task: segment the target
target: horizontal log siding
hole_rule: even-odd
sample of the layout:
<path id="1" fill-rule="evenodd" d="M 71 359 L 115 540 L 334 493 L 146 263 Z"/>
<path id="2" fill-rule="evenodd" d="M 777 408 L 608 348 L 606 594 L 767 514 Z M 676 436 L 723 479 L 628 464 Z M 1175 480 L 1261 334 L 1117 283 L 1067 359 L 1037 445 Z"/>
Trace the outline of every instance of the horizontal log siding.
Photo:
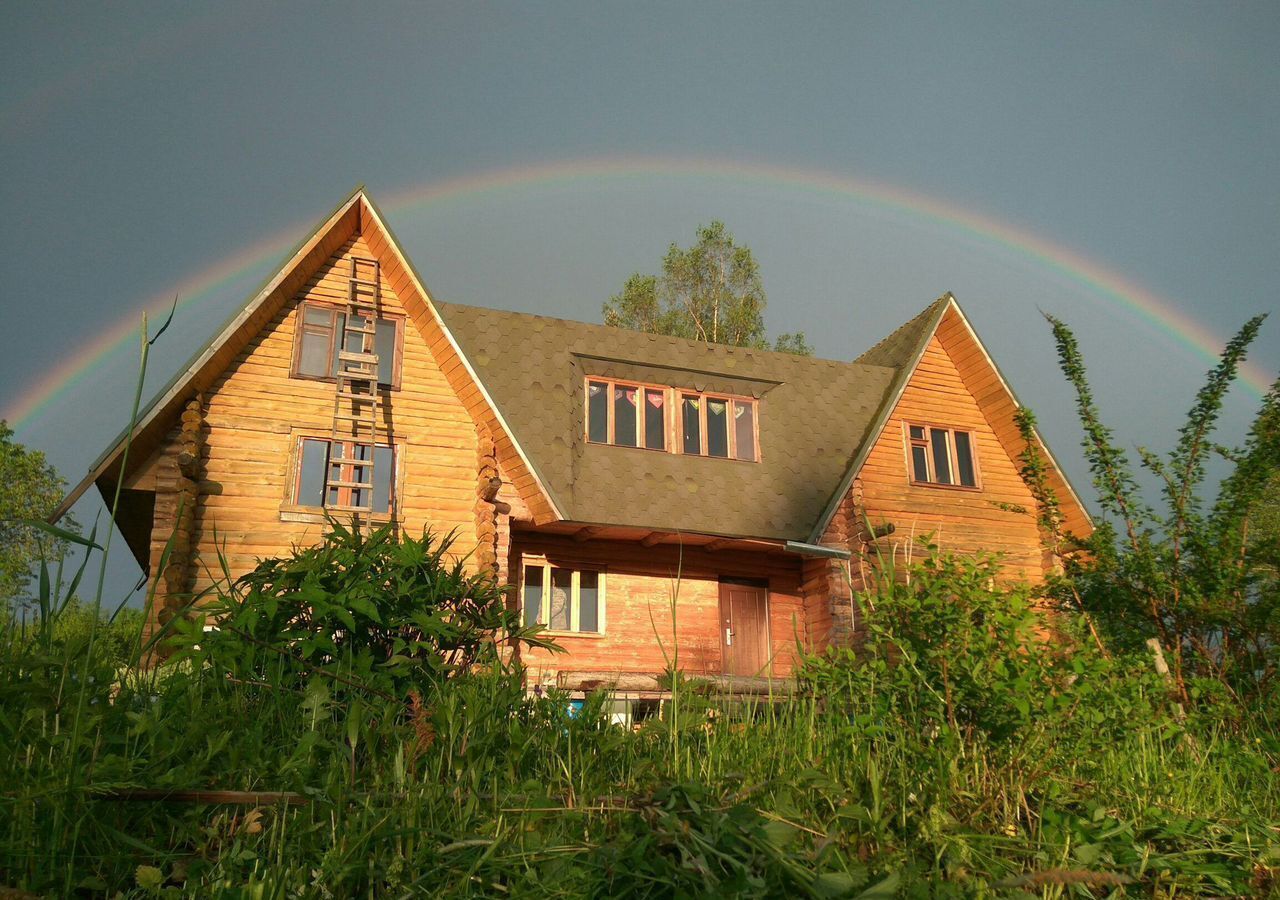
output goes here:
<path id="1" fill-rule="evenodd" d="M 580 543 L 567 536 L 517 532 L 512 537 L 513 563 L 525 554 L 548 557 L 554 565 L 598 567 L 606 572 L 606 632 L 599 636 L 557 636 L 557 643 L 568 652 L 524 651 L 532 683 L 552 683 L 558 671 L 660 672 L 669 665 L 663 651 L 678 650 L 678 665 L 684 672 L 715 675 L 722 671 L 720 638 L 719 577 L 767 579 L 769 587 L 769 619 L 773 656 L 772 675 L 787 676 L 795 669 L 797 640 L 808 647 L 805 607 L 800 590 L 801 558 L 791 555 L 686 549 L 682 555 L 674 544 L 644 548 L 637 542 L 595 540 Z M 675 628 L 673 637 L 671 608 L 673 590 L 675 594 Z M 513 580 L 518 584 L 523 574 L 512 565 Z"/>
<path id="2" fill-rule="evenodd" d="M 177 456 L 182 447 L 180 423 L 175 421 L 160 447 L 144 467 L 145 476 L 143 480 L 156 492 L 150 536 L 150 552 L 147 568 L 150 578 L 148 589 L 151 601 L 144 630 L 144 644 L 160 625 L 159 613 L 174 599 L 166 596 L 164 575 L 161 565 L 167 544 L 177 528 L 180 499 L 178 480 L 180 473 L 177 462 Z"/>
<path id="3" fill-rule="evenodd" d="M 996 429 L 1006 424 L 990 421 L 966 384 L 983 374 L 977 371 L 962 372 L 961 366 L 991 370 L 981 355 L 963 354 L 959 366 L 950 352 L 969 349 L 957 330 L 940 328 L 930 343 L 856 481 L 864 510 L 872 523 L 889 522 L 897 526 L 894 535 L 878 542 L 881 547 L 895 546 L 900 562 L 903 552 L 913 539 L 932 532 L 941 549 L 963 553 L 992 552 L 1003 554 L 1007 571 L 1012 576 L 1038 580 L 1043 572 L 1042 547 L 1034 519 L 1034 501 L 1005 445 L 997 438 Z M 910 484 L 903 432 L 904 421 L 950 427 L 973 432 L 982 489 L 978 491 Z M 1020 506 L 1030 511 L 1024 515 L 997 507 L 996 503 Z"/>
<path id="4" fill-rule="evenodd" d="M 1013 420 L 1017 407 L 1016 402 L 959 315 L 949 312 L 940 324 L 937 332 L 939 340 L 946 346 L 969 392 L 981 406 L 987 420 L 992 424 L 994 433 L 1010 456 L 1016 460 L 1026 446 Z M 1051 466 L 1047 474 L 1049 483 L 1060 499 L 1065 528 L 1075 534 L 1085 536 L 1092 532 L 1092 525 L 1084 508 L 1074 500 L 1071 488 L 1060 471 Z"/>
<path id="5" fill-rule="evenodd" d="M 289 378 L 295 329 L 302 300 L 345 301 L 350 256 L 373 257 L 363 238 L 356 236 L 331 255 L 241 351 L 207 391 L 207 439 L 202 471 L 202 492 L 196 531 L 196 546 L 204 566 L 217 572 L 215 538 L 225 549 L 232 573 L 238 575 L 252 568 L 258 558 L 287 553 L 292 546 L 315 544 L 324 530 L 321 524 L 281 522 L 281 506 L 291 498 L 295 439 L 301 433 L 327 438 L 331 429 L 334 392 L 333 383 Z M 418 329 L 406 317 L 403 339 L 401 390 L 390 392 L 390 401 L 382 403 L 382 439 L 389 433 L 399 448 L 399 517 L 407 533 L 418 534 L 425 525 L 442 534 L 457 528 L 456 552 L 464 555 L 475 548 L 476 431 L 474 423 L 445 378 Z M 404 315 L 403 305 L 384 272 L 382 297 L 385 313 Z M 157 540 L 164 541 L 164 525 L 157 505 Z M 195 589 L 208 586 L 210 578 L 202 570 Z"/>

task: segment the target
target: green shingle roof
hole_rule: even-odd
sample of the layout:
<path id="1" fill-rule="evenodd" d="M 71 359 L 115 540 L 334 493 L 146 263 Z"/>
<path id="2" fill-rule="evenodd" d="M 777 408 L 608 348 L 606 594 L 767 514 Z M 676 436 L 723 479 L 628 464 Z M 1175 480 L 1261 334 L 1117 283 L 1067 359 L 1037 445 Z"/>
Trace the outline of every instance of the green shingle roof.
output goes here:
<path id="1" fill-rule="evenodd" d="M 895 379 L 896 365 L 837 361 L 715 345 L 566 320 L 437 302 L 436 307 L 566 519 L 588 523 L 784 540 L 806 540 L 869 434 Z M 593 444 L 585 440 L 585 377 L 599 376 L 758 397 L 761 462 L 753 463 Z M 913 319 L 917 345 L 930 317 Z M 908 334 L 893 345 L 906 345 Z"/>
<path id="2" fill-rule="evenodd" d="M 875 345 L 856 358 L 855 363 L 882 366 L 898 369 L 912 364 L 919 352 L 922 339 L 933 331 L 938 317 L 942 314 L 952 297 L 947 293 Z"/>

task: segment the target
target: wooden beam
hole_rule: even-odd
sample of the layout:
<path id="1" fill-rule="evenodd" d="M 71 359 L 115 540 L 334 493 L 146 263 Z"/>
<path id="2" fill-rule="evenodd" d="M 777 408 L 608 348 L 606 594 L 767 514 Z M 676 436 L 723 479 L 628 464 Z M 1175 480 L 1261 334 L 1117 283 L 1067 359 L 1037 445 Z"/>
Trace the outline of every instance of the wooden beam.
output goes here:
<path id="1" fill-rule="evenodd" d="M 603 529 L 593 526 L 586 526 L 574 533 L 573 538 L 576 542 L 585 542 L 589 540 L 599 533 Z"/>
<path id="2" fill-rule="evenodd" d="M 724 549 L 735 543 L 731 540 L 726 538 L 720 538 L 712 541 L 701 548 L 708 552 L 716 552 Z"/>
<path id="3" fill-rule="evenodd" d="M 871 543 L 896 533 L 896 525 L 891 522 L 886 522 L 881 524 L 869 527 L 865 525 L 859 530 L 858 537 L 865 543 Z"/>
<path id="4" fill-rule="evenodd" d="M 125 788 L 112 790 L 99 795 L 104 800 L 123 801 L 184 802 L 206 804 L 222 804 L 256 806 L 270 806 L 282 803 L 291 806 L 307 805 L 311 799 L 303 794 L 287 791 L 183 790 Z"/>
<path id="5" fill-rule="evenodd" d="M 659 691 L 664 690 L 661 675 L 657 673 L 632 673 L 597 671 L 560 671 L 556 677 L 557 686 L 562 689 L 587 691 L 598 690 L 620 690 Z"/>
<path id="6" fill-rule="evenodd" d="M 665 537 L 665 533 L 656 531 L 650 533 L 639 542 L 642 546 L 647 548 L 652 547 L 662 542 Z"/>
<path id="7" fill-rule="evenodd" d="M 487 503 L 492 503 L 496 497 L 503 483 L 501 478 L 494 475 L 486 478 L 482 476 L 479 480 L 478 485 L 478 493 L 481 500 Z"/>
<path id="8" fill-rule="evenodd" d="M 556 686 L 564 690 L 589 692 L 599 690 L 618 692 L 636 691 L 670 694 L 669 679 L 661 673 L 575 670 L 562 670 L 556 674 Z M 770 677 L 694 674 L 684 673 L 689 682 L 708 687 L 715 696 L 792 696 L 798 691 L 795 679 Z"/>

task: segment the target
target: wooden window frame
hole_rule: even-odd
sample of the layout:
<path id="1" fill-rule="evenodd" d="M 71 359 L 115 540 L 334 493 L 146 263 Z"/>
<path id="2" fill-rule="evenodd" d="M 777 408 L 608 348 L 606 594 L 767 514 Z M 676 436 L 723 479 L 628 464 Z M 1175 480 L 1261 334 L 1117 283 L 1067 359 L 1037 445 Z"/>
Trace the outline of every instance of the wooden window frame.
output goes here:
<path id="1" fill-rule="evenodd" d="M 332 510 L 341 515 L 349 511 L 351 488 L 339 488 L 341 502 L 335 507 L 323 502 L 320 506 L 301 502 L 305 442 L 314 441 L 331 445 L 337 443 L 349 448 L 360 441 L 333 441 L 331 437 L 318 434 L 294 434 L 293 461 L 287 501 L 282 508 L 283 513 L 299 516 L 322 516 L 326 512 Z M 361 513 L 376 522 L 390 522 L 397 517 L 400 498 L 400 470 L 402 445 L 390 440 L 385 442 L 380 441 L 374 446 L 392 450 L 392 468 L 389 492 L 389 509 Z M 326 456 L 324 475 L 326 481 L 331 457 Z M 345 469 L 356 469 L 354 464 L 343 464 Z"/>
<path id="2" fill-rule="evenodd" d="M 522 555 L 519 579 L 519 621 L 524 627 L 526 603 L 526 572 L 531 568 L 540 568 L 543 572 L 543 594 L 539 610 L 538 624 L 544 626 L 546 634 L 557 636 L 600 638 L 606 636 L 607 622 L 607 574 L 605 568 L 574 563 L 569 565 L 555 563 L 544 556 Z M 571 571 L 570 616 L 570 630 L 552 629 L 549 624 L 551 577 L 552 568 Z M 580 580 L 583 571 L 597 574 L 597 631 L 579 631 L 581 606 L 580 591 Z"/>
<path id="3" fill-rule="evenodd" d="M 672 442 L 671 389 L 667 386 L 649 383 L 589 375 L 584 377 L 584 436 L 587 443 L 603 446 L 612 446 L 666 453 L 671 451 Z M 616 417 L 614 411 L 613 391 L 617 388 L 637 389 L 637 446 L 616 444 Z M 645 433 L 643 412 L 646 392 L 651 390 L 663 392 L 663 431 L 665 447 L 652 449 L 644 444 Z M 606 442 L 592 440 L 590 434 L 590 387 L 593 382 L 606 385 Z"/>
<path id="4" fill-rule="evenodd" d="M 700 450 L 697 455 L 705 458 L 748 463 L 759 463 L 762 457 L 760 445 L 760 401 L 755 398 L 716 392 L 703 392 L 683 389 L 667 385 L 588 375 L 584 379 L 584 439 L 587 443 L 602 446 L 615 446 L 690 456 L 683 450 L 683 403 L 686 396 L 699 398 Z M 616 443 L 613 390 L 619 387 L 638 390 L 636 447 Z M 714 457 L 707 453 L 707 400 L 727 402 L 728 456 Z M 654 390 L 663 392 L 664 448 L 651 448 L 643 445 L 645 391 Z M 737 457 L 737 437 L 733 422 L 733 411 L 736 404 L 750 405 L 752 409 L 752 433 L 754 452 L 753 458 L 743 459 Z M 607 393 L 606 418 L 606 441 L 596 441 L 591 439 L 590 388 L 593 382 L 605 385 Z"/>
<path id="5" fill-rule="evenodd" d="M 976 432 L 970 429 L 903 420 L 903 431 L 905 458 L 909 483 L 915 486 L 977 492 L 982 490 L 982 475 L 977 452 Z M 924 447 L 925 459 L 930 478 L 935 475 L 932 432 L 936 430 L 945 432 L 946 436 L 950 484 L 933 480 L 923 481 L 917 479 L 912 454 L 912 447 Z M 971 462 L 974 474 L 974 485 L 960 484 L 958 460 L 955 437 L 956 432 L 968 434 Z M 923 429 L 925 437 L 920 440 L 911 436 L 912 427 Z"/>
<path id="6" fill-rule="evenodd" d="M 702 392 L 691 390 L 673 389 L 679 404 L 680 412 L 675 416 L 677 435 L 677 452 L 683 455 L 695 455 L 684 452 L 683 404 L 686 397 L 696 397 L 699 402 L 700 449 L 697 455 L 705 458 L 739 462 L 756 463 L 761 461 L 759 430 L 760 420 L 760 405 L 757 399 L 716 392 Z M 727 457 L 711 456 L 708 452 L 707 401 L 724 401 L 727 405 Z M 754 454 L 752 458 L 742 459 L 737 456 L 737 438 L 733 412 L 736 403 L 752 406 Z"/>
<path id="7" fill-rule="evenodd" d="M 298 304 L 289 374 L 291 378 L 329 383 L 335 383 L 335 377 L 306 374 L 299 371 L 304 333 L 306 328 L 305 315 L 308 308 L 321 309 L 330 312 L 328 360 L 332 361 L 337 351 L 336 344 L 338 338 L 337 315 L 348 313 L 346 305 L 324 301 L 306 300 Z M 402 314 L 382 312 L 377 319 L 394 323 L 396 330 L 392 366 L 392 381 L 388 383 L 379 382 L 379 388 L 383 390 L 400 391 L 402 382 L 402 367 L 406 317 Z"/>

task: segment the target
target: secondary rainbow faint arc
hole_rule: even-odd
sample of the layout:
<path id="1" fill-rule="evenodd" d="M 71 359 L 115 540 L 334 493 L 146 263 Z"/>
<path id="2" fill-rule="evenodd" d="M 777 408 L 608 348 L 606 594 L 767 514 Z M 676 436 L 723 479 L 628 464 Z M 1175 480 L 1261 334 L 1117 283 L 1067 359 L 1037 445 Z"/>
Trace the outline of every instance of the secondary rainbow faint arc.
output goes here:
<path id="1" fill-rule="evenodd" d="M 517 188 L 637 178 L 701 178 L 779 187 L 828 198 L 835 197 L 953 228 L 1009 249 L 1084 286 L 1107 299 L 1133 311 L 1157 329 L 1166 332 L 1210 362 L 1216 359 L 1225 341 L 1168 300 L 1069 249 L 999 221 L 906 189 L 825 171 L 727 160 L 612 157 L 604 159 L 577 160 L 492 170 L 414 186 L 377 199 L 387 213 L 500 193 Z M 179 310 L 215 297 L 224 284 L 281 256 L 294 245 L 311 223 L 300 223 L 258 240 L 138 305 L 23 392 L 4 415 L 17 431 L 31 426 L 111 353 L 137 340 L 141 311 L 163 309 L 177 294 Z M 1270 376 L 1257 363 L 1247 362 L 1241 369 L 1241 382 L 1259 397 L 1269 388 Z"/>

